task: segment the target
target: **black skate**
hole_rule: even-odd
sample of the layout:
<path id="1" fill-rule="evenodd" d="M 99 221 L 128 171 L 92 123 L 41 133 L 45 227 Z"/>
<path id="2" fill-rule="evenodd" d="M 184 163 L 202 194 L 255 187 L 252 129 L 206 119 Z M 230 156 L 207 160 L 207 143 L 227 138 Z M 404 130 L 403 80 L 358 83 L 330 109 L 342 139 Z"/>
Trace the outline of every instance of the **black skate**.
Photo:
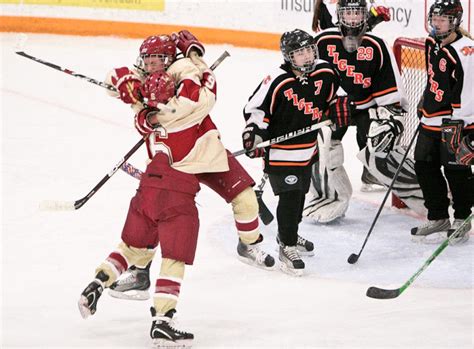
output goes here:
<path id="1" fill-rule="evenodd" d="M 194 337 L 193 333 L 189 333 L 175 329 L 171 323 L 171 321 L 176 311 L 175 309 L 171 309 L 165 315 L 157 315 L 155 308 L 151 306 L 150 310 L 153 318 L 152 327 L 151 325 L 150 335 L 153 341 L 153 346 L 156 348 L 191 348 Z"/>
<path id="2" fill-rule="evenodd" d="M 299 255 L 302 256 L 314 256 L 314 245 L 311 241 L 307 240 L 301 236 L 299 235 L 298 234 L 296 247 Z M 277 234 L 276 240 L 279 247 L 281 245 L 280 240 L 278 235 Z"/>
<path id="3" fill-rule="evenodd" d="M 244 244 L 239 238 L 238 247 L 237 245 L 238 258 L 244 263 L 268 270 L 273 270 L 275 265 L 275 259 L 260 248 L 260 244 L 263 240 L 263 236 L 261 234 L 255 243 L 249 244 Z"/>
<path id="4" fill-rule="evenodd" d="M 434 243 L 438 243 L 445 239 L 447 232 L 451 227 L 450 221 L 447 217 L 446 219 L 434 220 L 429 220 L 420 226 L 411 229 L 412 241 L 417 242 Z"/>
<path id="5" fill-rule="evenodd" d="M 149 271 L 151 262 L 144 268 L 140 268 L 133 266 L 129 268 L 126 272 L 122 274 L 120 278 L 112 284 L 109 290 L 109 295 L 115 298 L 131 300 L 146 300 L 150 298 L 149 292 L 150 284 L 150 278 Z"/>
<path id="6" fill-rule="evenodd" d="M 305 265 L 298 252 L 296 246 L 288 246 L 280 244 L 279 250 L 279 254 L 280 266 L 281 270 L 291 275 L 298 276 L 302 276 L 304 271 Z"/>
<path id="7" fill-rule="evenodd" d="M 78 302 L 78 306 L 82 317 L 85 319 L 96 312 L 98 299 L 99 299 L 105 287 L 104 284 L 109 278 L 102 270 L 96 275 L 96 279 L 89 284 L 82 293 L 80 298 Z"/>

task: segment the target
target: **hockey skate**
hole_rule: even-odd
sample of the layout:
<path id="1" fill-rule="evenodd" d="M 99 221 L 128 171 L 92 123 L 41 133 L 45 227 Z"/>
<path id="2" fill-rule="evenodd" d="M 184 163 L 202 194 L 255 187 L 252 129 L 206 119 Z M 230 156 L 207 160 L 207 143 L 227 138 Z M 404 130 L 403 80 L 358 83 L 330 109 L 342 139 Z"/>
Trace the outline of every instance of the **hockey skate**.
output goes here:
<path id="1" fill-rule="evenodd" d="M 411 229 L 412 241 L 416 242 L 437 243 L 441 242 L 446 237 L 446 233 L 451 226 L 449 219 L 442 219 L 438 220 L 429 220 L 420 226 Z"/>
<path id="2" fill-rule="evenodd" d="M 296 246 L 288 246 L 280 244 L 279 250 L 279 254 L 280 266 L 281 270 L 286 273 L 295 276 L 302 276 L 304 271 L 305 265 L 298 252 Z"/>
<path id="3" fill-rule="evenodd" d="M 450 238 L 450 245 L 455 245 L 462 244 L 468 241 L 469 239 L 469 234 L 472 227 L 471 222 L 468 223 L 457 232 L 456 236 L 451 237 L 451 235 L 455 233 L 456 230 L 460 228 L 464 221 L 463 219 L 455 219 L 450 229 L 448 229 L 447 233 L 447 237 Z"/>
<path id="4" fill-rule="evenodd" d="M 191 348 L 194 337 L 193 334 L 178 330 L 173 327 L 172 319 L 176 311 L 175 309 L 169 310 L 166 314 L 162 315 L 157 314 L 155 308 L 151 307 L 150 309 L 153 320 L 150 332 L 150 335 L 153 341 L 153 348 Z"/>
<path id="5" fill-rule="evenodd" d="M 298 235 L 296 247 L 298 252 L 300 256 L 314 256 L 314 245 L 311 241 L 307 240 L 301 236 L 299 235 Z M 279 247 L 281 244 L 280 241 L 278 234 L 276 238 L 276 240 Z M 278 247 L 277 247 L 278 250 L 280 248 Z"/>
<path id="6" fill-rule="evenodd" d="M 247 264 L 268 270 L 273 270 L 275 266 L 275 259 L 260 248 L 260 244 L 263 240 L 261 233 L 257 241 L 251 244 L 245 244 L 239 239 L 237 250 L 239 260 Z"/>
<path id="7" fill-rule="evenodd" d="M 84 289 L 78 302 L 78 305 L 81 316 L 85 319 L 89 316 L 95 314 L 97 307 L 97 303 L 105 287 L 104 283 L 110 278 L 101 270 L 96 276 L 96 278 Z"/>
<path id="8" fill-rule="evenodd" d="M 133 266 L 128 269 L 119 279 L 112 284 L 108 292 L 110 296 L 121 299 L 132 300 L 146 300 L 150 298 L 149 292 L 150 284 L 150 277 L 149 272 L 151 261 L 146 268 L 140 268 Z"/>
<path id="9" fill-rule="evenodd" d="M 379 181 L 371 174 L 370 173 L 364 165 L 363 170 L 363 172 L 361 177 L 362 185 L 360 191 L 363 192 L 378 192 L 383 191 L 386 189 L 385 188 L 381 182 Z"/>

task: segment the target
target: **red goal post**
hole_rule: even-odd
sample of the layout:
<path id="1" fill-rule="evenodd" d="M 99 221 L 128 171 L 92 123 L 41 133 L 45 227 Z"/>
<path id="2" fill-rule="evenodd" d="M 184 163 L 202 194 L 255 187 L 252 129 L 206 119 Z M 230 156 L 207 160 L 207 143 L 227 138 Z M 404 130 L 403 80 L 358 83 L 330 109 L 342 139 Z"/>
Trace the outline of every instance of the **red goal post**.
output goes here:
<path id="1" fill-rule="evenodd" d="M 409 109 L 404 121 L 404 132 L 399 142 L 402 147 L 407 147 L 416 130 L 419 121 L 416 110 L 419 101 L 426 85 L 426 74 L 424 48 L 424 39 L 403 38 L 399 38 L 394 41 L 393 50 L 398 67 L 401 75 L 402 83 L 405 89 L 409 103 Z M 407 207 L 393 193 L 392 198 L 392 206 L 400 208 Z M 414 145 L 410 150 L 409 157 L 413 158 Z"/>

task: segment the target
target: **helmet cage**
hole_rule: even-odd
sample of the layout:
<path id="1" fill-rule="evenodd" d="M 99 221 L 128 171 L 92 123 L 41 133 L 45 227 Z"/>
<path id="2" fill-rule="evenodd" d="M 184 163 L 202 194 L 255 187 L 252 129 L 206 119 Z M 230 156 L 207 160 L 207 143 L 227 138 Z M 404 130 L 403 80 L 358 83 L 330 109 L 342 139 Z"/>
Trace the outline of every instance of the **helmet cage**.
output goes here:
<path id="1" fill-rule="evenodd" d="M 460 24 L 458 17 L 451 15 L 445 15 L 441 14 L 439 15 L 435 13 L 430 13 L 428 19 L 428 25 L 430 29 L 430 33 L 437 39 L 439 40 L 443 40 L 447 38 L 450 34 L 457 30 Z M 433 24 L 433 16 L 447 18 L 449 22 L 449 27 L 447 31 L 443 32 L 438 31 L 434 25 Z"/>
<path id="2" fill-rule="evenodd" d="M 143 54 L 138 57 L 136 63 L 136 67 L 146 75 L 150 74 L 150 72 L 146 70 L 145 59 L 150 57 L 155 58 L 159 58 L 163 64 L 164 66 L 162 70 L 166 70 L 174 61 L 175 57 L 171 55 L 161 54 Z"/>
<path id="3" fill-rule="evenodd" d="M 366 23 L 368 19 L 368 12 L 367 8 L 362 6 L 356 7 L 339 7 L 337 11 L 338 19 L 339 23 L 345 27 L 353 29 L 363 28 Z"/>
<path id="4" fill-rule="evenodd" d="M 315 70 L 317 63 L 318 55 L 317 46 L 313 43 L 293 50 L 289 52 L 285 59 L 291 64 L 292 68 L 302 73 L 309 73 Z M 295 58 L 295 56 L 309 49 L 312 51 L 314 59 L 311 61 L 306 61 L 301 65 L 297 65 Z"/>

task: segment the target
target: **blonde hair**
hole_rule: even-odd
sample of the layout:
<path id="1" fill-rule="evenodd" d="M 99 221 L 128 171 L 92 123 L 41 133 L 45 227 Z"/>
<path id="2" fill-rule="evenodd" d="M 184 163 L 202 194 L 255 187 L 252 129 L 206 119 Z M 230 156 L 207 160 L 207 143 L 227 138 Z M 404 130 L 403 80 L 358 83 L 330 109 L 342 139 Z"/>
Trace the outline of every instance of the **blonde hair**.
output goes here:
<path id="1" fill-rule="evenodd" d="M 458 32 L 464 36 L 465 36 L 471 39 L 472 40 L 474 40 L 473 36 L 465 29 L 462 27 L 458 27 Z"/>

